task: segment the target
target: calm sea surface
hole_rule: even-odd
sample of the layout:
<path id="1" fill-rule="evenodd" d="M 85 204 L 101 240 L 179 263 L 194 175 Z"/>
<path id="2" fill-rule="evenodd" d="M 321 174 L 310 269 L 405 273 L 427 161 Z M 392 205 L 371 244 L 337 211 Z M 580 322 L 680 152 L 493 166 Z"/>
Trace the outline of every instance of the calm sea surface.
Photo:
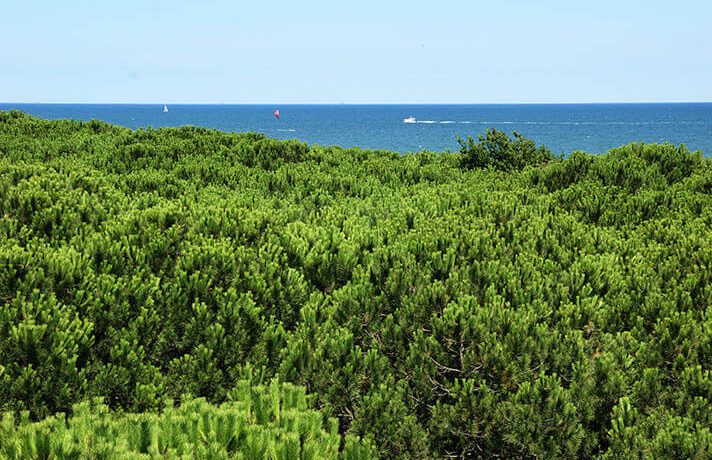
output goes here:
<path id="1" fill-rule="evenodd" d="M 229 131 L 253 131 L 284 139 L 294 138 L 314 144 L 394 150 L 399 152 L 458 150 L 457 137 L 475 136 L 491 126 L 506 131 L 517 131 L 558 153 L 568 154 L 575 150 L 597 153 L 631 142 L 686 144 L 692 150 L 700 150 L 712 156 L 712 103 L 680 103 L 676 104 L 546 104 L 524 105 L 169 105 L 167 114 L 163 112 L 163 105 L 93 104 L 0 104 L 0 110 L 18 109 L 46 119 L 67 118 L 82 120 L 98 119 L 132 128 L 195 125 Z M 415 117 L 416 123 L 403 123 L 407 117 Z M 278 121 L 273 114 L 278 109 L 281 114 Z"/>

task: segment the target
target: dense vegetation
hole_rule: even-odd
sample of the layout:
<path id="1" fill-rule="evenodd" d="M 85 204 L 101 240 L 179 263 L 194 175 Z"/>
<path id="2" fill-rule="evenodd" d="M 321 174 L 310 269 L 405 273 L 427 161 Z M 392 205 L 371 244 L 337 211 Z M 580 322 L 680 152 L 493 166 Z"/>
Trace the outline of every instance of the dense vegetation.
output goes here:
<path id="1" fill-rule="evenodd" d="M 333 453 L 334 437 L 327 418 L 337 418 L 338 433 L 358 436 L 338 441 L 351 458 L 369 457 L 371 442 L 381 458 L 708 458 L 712 453 L 712 171 L 710 159 L 677 146 L 632 144 L 595 157 L 580 152 L 559 160 L 521 138 L 505 140 L 492 132 L 496 147 L 463 141 L 461 152 L 408 154 L 315 146 L 252 134 L 233 134 L 191 127 L 135 131 L 98 122 L 44 121 L 16 112 L 0 112 L 0 410 L 17 416 L 2 423 L 3 437 L 46 445 L 49 432 L 62 439 L 99 430 L 114 433 L 129 420 L 139 420 L 155 441 L 167 426 L 201 418 L 217 420 L 229 413 L 265 429 L 273 450 L 280 439 L 295 440 L 300 428 L 268 425 L 275 420 L 251 419 L 233 396 L 250 384 L 257 395 L 272 378 L 303 387 L 311 399 L 294 407 L 317 445 Z M 132 428 L 117 448 L 155 453 L 159 440 L 147 445 Z M 176 452 L 206 452 L 215 445 L 187 437 L 171 445 Z M 467 162 L 468 154 L 497 160 L 485 165 Z M 102 397 L 106 406 L 90 406 L 94 397 Z"/>

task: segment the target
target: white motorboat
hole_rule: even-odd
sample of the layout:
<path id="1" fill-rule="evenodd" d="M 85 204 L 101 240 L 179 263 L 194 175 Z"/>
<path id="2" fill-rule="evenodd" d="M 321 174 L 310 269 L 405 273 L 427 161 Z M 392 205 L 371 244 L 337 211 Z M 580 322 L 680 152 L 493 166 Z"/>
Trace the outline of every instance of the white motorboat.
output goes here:
<path id="1" fill-rule="evenodd" d="M 416 118 L 411 116 L 412 117 L 408 117 L 403 120 L 404 123 L 416 123 Z"/>

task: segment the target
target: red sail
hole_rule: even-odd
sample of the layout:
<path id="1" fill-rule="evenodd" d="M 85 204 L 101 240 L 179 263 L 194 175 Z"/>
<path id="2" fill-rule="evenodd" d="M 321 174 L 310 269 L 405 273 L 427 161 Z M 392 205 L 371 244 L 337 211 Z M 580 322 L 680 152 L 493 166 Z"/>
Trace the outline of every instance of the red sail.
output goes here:
<path id="1" fill-rule="evenodd" d="M 274 115 L 278 120 L 280 117 L 279 110 L 275 110 Z"/>

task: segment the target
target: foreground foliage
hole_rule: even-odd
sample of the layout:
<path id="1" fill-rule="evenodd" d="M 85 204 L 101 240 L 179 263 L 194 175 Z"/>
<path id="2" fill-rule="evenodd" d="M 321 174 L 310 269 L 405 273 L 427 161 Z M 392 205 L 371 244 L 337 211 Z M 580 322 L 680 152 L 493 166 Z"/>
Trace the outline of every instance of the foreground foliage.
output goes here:
<path id="1" fill-rule="evenodd" d="M 169 407 L 159 413 L 114 415 L 101 401 L 78 404 L 73 409 L 73 415 L 67 419 L 62 413 L 32 424 L 25 415 L 17 424 L 10 413 L 6 415 L 0 426 L 0 458 L 7 459 L 83 458 L 168 459 L 285 459 L 372 459 L 371 448 L 348 436 L 343 450 L 339 456 L 340 437 L 335 419 L 331 419 L 325 427 L 323 415 L 307 408 L 307 399 L 303 389 L 273 383 L 268 387 L 251 387 L 248 382 L 239 382 L 229 396 L 230 401 L 217 407 L 201 399 L 185 400 L 179 408 Z"/>
<path id="2" fill-rule="evenodd" d="M 504 457 L 513 458 L 705 458 L 711 455 L 712 397 L 712 170 L 710 160 L 679 146 L 631 144 L 597 157 L 581 153 L 503 172 L 494 167 L 463 166 L 464 153 L 399 155 L 387 152 L 314 146 L 252 134 L 231 134 L 191 127 L 134 131 L 97 122 L 43 121 L 15 112 L 0 114 L 0 407 L 9 412 L 28 410 L 34 420 L 71 410 L 74 404 L 98 396 L 114 411 L 158 413 L 168 401 L 188 393 L 217 404 L 228 400 L 238 382 L 263 383 L 273 377 L 305 387 L 312 396 L 311 406 L 338 420 L 339 432 L 369 438 L 382 458 Z"/>

